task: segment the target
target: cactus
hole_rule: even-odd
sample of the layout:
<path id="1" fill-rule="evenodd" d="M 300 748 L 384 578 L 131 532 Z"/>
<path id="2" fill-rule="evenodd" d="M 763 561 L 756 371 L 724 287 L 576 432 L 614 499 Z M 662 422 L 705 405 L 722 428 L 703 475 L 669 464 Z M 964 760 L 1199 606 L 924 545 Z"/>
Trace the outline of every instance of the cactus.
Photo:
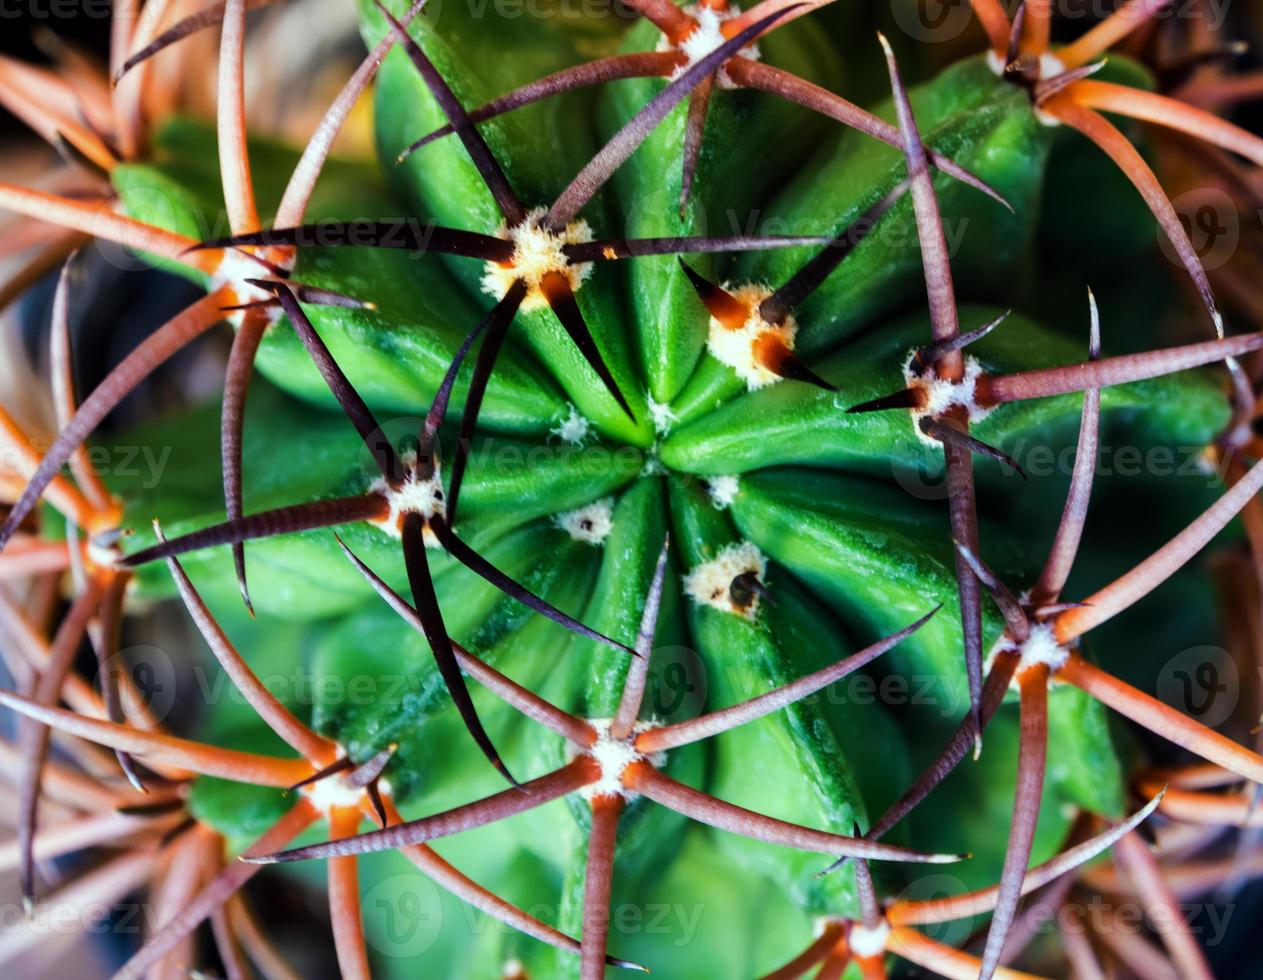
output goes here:
<path id="1" fill-rule="evenodd" d="M 1165 957 L 1180 976 L 1210 976 L 1206 954 L 1186 930 L 1128 944 L 1069 930 L 1035 944 L 1024 895 L 1058 906 L 1089 890 L 1137 895 L 1156 925 L 1188 890 L 1234 882 L 1258 862 L 1245 833 L 1208 856 L 1151 847 L 1141 835 L 1253 824 L 1263 762 L 1241 724 L 1217 730 L 1160 699 L 1155 662 L 1220 629 L 1199 605 L 1219 586 L 1243 664 L 1255 670 L 1260 511 L 1253 386 L 1263 334 L 1231 329 L 1197 251 L 1149 160 L 1162 155 L 1159 131 L 1136 143 L 1103 113 L 1192 137 L 1221 173 L 1263 162 L 1263 140 L 1195 104 L 1222 102 L 1221 52 L 1187 40 L 1182 61 L 1128 42 L 1164 10 L 1163 0 L 1133 0 L 1067 45 L 1052 45 L 1050 5 L 971 4 L 986 47 L 944 66 L 909 46 L 923 81 L 907 86 L 892 44 L 843 4 L 634 1 L 619 16 L 505 18 L 470 5 L 359 0 L 367 56 L 299 149 L 248 132 L 244 75 L 248 0 L 193 11 L 155 0 L 119 18 L 110 80 L 67 55 L 56 70 L 0 61 L 0 102 L 63 152 L 90 195 L 0 184 L 0 207 L 27 219 L 10 232 L 40 251 L 3 291 L 5 305 L 60 267 L 47 342 L 58 433 L 47 447 L 6 411 L 0 421 L 17 472 L 1 474 L 0 573 L 0 634 L 18 689 L 0 693 L 18 728 L 7 752 L 16 835 L 6 853 L 31 916 L 46 902 L 108 906 L 143 891 L 154 916 L 118 976 L 210 967 L 232 976 L 286 971 L 248 897 L 260 872 L 327 898 L 332 937 L 305 950 L 304 976 L 597 977 L 647 969 L 662 977 L 882 977 L 901 960 L 946 977 L 1091 974 L 1102 958 L 1129 976 Z M 120 244 L 194 284 L 201 294 L 79 398 L 71 339 L 92 240 Z M 201 636 L 174 659 L 210 663 L 233 692 L 190 719 L 159 713 L 120 649 L 158 600 L 179 599 Z M 121 434 L 97 432 L 121 401 L 191 343 L 228 325 L 222 396 Z M 173 114 L 161 94 L 175 54 L 219 32 L 214 124 Z M 1096 480 L 1109 441 L 1188 454 L 1177 474 Z M 172 452 L 160 481 L 101 470 L 91 448 L 106 438 Z M 371 97 L 377 161 L 330 156 L 354 108 Z M 51 892 L 39 866 L 80 852 L 93 858 Z M 31 955 L 39 936 L 30 924 L 6 935 L 0 959 Z M 1172 246 L 1178 275 L 1139 245 L 1156 225 Z M 1233 564 L 1220 583 L 1193 561 L 1211 544 Z M 1033 472 L 1038 449 L 1064 462 L 1064 473 Z M 205 927 L 216 951 L 204 962 L 194 940 Z M 1155 304 L 1175 328 L 1155 337 Z"/>

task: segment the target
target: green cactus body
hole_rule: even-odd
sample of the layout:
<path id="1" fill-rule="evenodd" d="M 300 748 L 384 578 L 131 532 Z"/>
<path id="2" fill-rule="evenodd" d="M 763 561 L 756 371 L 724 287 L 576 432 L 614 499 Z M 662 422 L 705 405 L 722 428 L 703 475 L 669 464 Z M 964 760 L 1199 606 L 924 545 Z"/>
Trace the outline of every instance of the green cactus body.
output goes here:
<path id="1" fill-rule="evenodd" d="M 668 531 L 673 543 L 648 712 L 666 722 L 746 699 L 831 662 L 943 604 L 943 613 L 874 667 L 865 685 L 822 694 L 704 745 L 670 752 L 665 772 L 722 798 L 797 823 L 848 833 L 867 828 L 947 736 L 968 707 L 954 572 L 942 496 L 934 494 L 943 452 L 920 438 L 906 414 L 850 415 L 844 409 L 903 386 L 900 364 L 928 335 L 911 200 L 902 200 L 796 313 L 796 350 L 836 391 L 784 379 L 755 389 L 707 350 L 710 317 L 671 255 L 599 264 L 577 289 L 578 302 L 634 418 L 625 415 L 545 307 L 518 316 L 489 384 L 462 499 L 461 536 L 546 601 L 619 642 L 634 642 L 658 551 Z M 357 759 L 398 743 L 387 776 L 405 814 L 428 814 L 504 788 L 463 731 L 422 637 L 379 604 L 326 529 L 250 543 L 253 601 L 270 626 L 225 620 L 247 648 L 284 650 L 312 671 L 311 698 L 294 704 Z M 677 106 L 582 217 L 598 237 L 758 232 L 832 236 L 904 178 L 901 153 L 759 92 L 715 91 L 695 193 L 681 219 L 678 164 L 687 110 Z M 611 952 L 651 964 L 657 977 L 746 976 L 770 969 L 808 941 L 814 916 L 858 913 L 852 871 L 815 879 L 821 857 L 729 836 L 638 799 L 623 816 L 614 906 L 643 916 L 616 937 Z M 412 439 L 464 335 L 490 305 L 482 261 L 349 247 L 300 249 L 296 276 L 306 283 L 373 301 L 376 309 L 313 308 L 316 329 L 394 441 Z M 1041 125 L 1026 98 L 973 58 L 912 92 L 925 140 L 1007 197 L 1013 212 L 945 175 L 936 178 L 946 224 L 961 234 L 954 258 L 965 330 L 990 320 L 1030 277 L 1055 131 Z M 396 163 L 408 143 L 446 121 L 399 48 L 386 57 L 376 86 L 377 165 L 331 165 L 308 217 L 430 220 L 495 236 L 502 219 L 460 142 L 449 136 Z M 264 337 L 246 431 L 246 510 L 365 492 L 375 471 L 292 332 L 282 320 Z M 453 638 L 565 710 L 600 719 L 614 712 L 628 659 L 535 615 L 436 550 L 435 584 Z M 412 32 L 467 106 L 585 57 L 654 48 L 656 30 L 545 20 L 523 33 L 496 19 L 473 21 L 451 4 Z M 495 890 L 564 930 L 578 932 L 587 814 L 583 806 L 557 805 L 441 843 L 438 850 Z M 595 150 L 666 84 L 638 78 L 563 96 L 486 123 L 482 132 L 528 208 L 547 205 Z M 1003 712 L 980 763 L 962 768 L 897 842 L 974 853 L 975 861 L 951 872 L 960 889 L 994 881 L 1001 859 L 1017 729 Z M 420 946 L 398 939 L 395 922 L 369 921 L 369 940 L 392 975 L 493 977 L 514 960 L 531 976 L 577 976 L 577 961 L 434 897 L 443 929 Z M 1067 828 L 1060 802 L 1118 815 L 1124 782 L 1101 706 L 1073 689 L 1051 693 L 1051 739 L 1065 749 L 1048 775 L 1035 855 L 1051 854 Z M 177 449 L 158 487 L 117 482 L 137 549 L 153 542 L 147 522 L 156 515 L 171 536 L 220 520 L 216 406 L 140 435 Z M 201 239 L 213 233 L 201 219 L 222 211 L 210 132 L 179 121 L 160 134 L 156 162 L 118 167 L 113 182 L 131 212 Z M 1154 445 L 1203 445 L 1227 420 L 1223 391 L 1207 374 L 1185 374 L 1106 390 L 1106 422 Z M 1037 322 L 1019 314 L 971 351 L 988 370 L 1008 373 L 1082 360 L 1079 325 Z M 1066 395 L 999 407 L 975 429 L 980 439 L 1016 454 L 1031 444 L 1071 447 L 1083 398 Z M 194 812 L 236 842 L 246 841 L 290 804 L 284 794 L 206 778 L 195 787 Z M 989 562 L 1021 578 L 1035 573 L 1024 541 L 1051 533 L 992 503 L 1018 479 L 997 464 L 979 463 Z M 565 760 L 565 747 L 486 692 L 474 694 L 480 716 L 511 769 L 525 775 Z M 827 87 L 842 85 L 838 41 L 802 19 L 764 43 L 763 58 Z M 780 286 L 813 255 L 811 248 L 699 257 L 693 267 L 718 282 Z M 732 556 L 755 564 L 775 603 L 754 597 L 743 607 L 692 573 Z M 185 566 L 214 609 L 228 609 L 237 593 L 225 547 L 188 556 Z M 396 542 L 362 522 L 339 529 L 349 547 L 402 589 Z M 261 209 L 271 212 L 294 158 L 286 149 L 252 146 Z M 370 897 L 404 873 L 397 855 L 377 855 L 366 864 L 362 891 Z M 250 725 L 218 722 L 212 736 L 232 745 L 259 740 Z M 375 44 L 386 25 L 370 2 L 362 2 L 364 37 Z M 164 569 L 141 573 L 143 594 L 171 594 Z M 701 916 L 648 925 L 661 901 Z M 468 364 L 455 386 L 449 419 L 458 419 L 469 384 Z M 988 611 L 985 646 L 1004 624 Z M 894 865 L 880 872 L 897 888 L 904 872 Z"/>

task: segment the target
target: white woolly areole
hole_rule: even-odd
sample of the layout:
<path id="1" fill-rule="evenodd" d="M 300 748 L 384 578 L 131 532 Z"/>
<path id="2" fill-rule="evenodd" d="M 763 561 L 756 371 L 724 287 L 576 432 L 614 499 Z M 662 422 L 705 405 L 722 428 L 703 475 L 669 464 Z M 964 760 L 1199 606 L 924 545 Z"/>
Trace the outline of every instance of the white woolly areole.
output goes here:
<path id="1" fill-rule="evenodd" d="M 272 275 L 271 271 L 248 255 L 232 249 L 227 249 L 211 278 L 211 293 L 228 286 L 236 295 L 239 304 L 267 301 L 274 301 L 276 297 L 272 293 L 248 283 L 247 279 L 263 279 Z M 271 302 L 263 311 L 272 325 L 278 322 L 284 314 L 278 303 Z M 226 316 L 234 327 L 240 326 L 246 311 L 236 310 Z"/>
<path id="2" fill-rule="evenodd" d="M 1054 676 L 1068 661 L 1072 649 L 1061 645 L 1057 641 L 1054 627 L 1051 622 L 1033 624 L 1026 640 L 1019 645 L 1006 636 L 999 641 L 988 659 L 988 670 L 996 655 L 1001 652 L 1015 652 L 1020 659 L 1014 677 L 1014 686 L 1018 675 L 1039 665 L 1048 666 L 1051 682 Z"/>
<path id="3" fill-rule="evenodd" d="M 107 545 L 99 543 L 95 540 L 95 536 L 89 535 L 86 541 L 86 555 L 89 562 L 97 568 L 109 570 L 117 567 L 122 556 L 116 542 Z"/>
<path id="4" fill-rule="evenodd" d="M 567 417 L 550 430 L 551 434 L 572 445 L 582 445 L 591 434 L 592 425 L 590 421 L 579 413 L 578 409 L 573 404 L 569 404 Z"/>
<path id="5" fill-rule="evenodd" d="M 713 506 L 719 510 L 727 509 L 734 501 L 740 490 L 740 480 L 734 474 L 707 478 L 707 491 Z"/>
<path id="6" fill-rule="evenodd" d="M 401 458 L 405 471 L 405 480 L 399 488 L 393 488 L 383 477 L 379 477 L 370 487 L 370 492 L 379 494 L 387 499 L 390 509 L 388 515 L 381 521 L 371 521 L 392 538 L 401 538 L 404 516 L 415 512 L 427 521 L 424 531 L 424 541 L 427 548 L 439 548 L 440 543 L 428 524 L 429 519 L 436 516 L 443 517 L 447 513 L 441 478 L 441 467 L 436 461 L 432 475 L 426 479 L 418 479 L 415 452 L 406 452 Z"/>
<path id="7" fill-rule="evenodd" d="M 573 540 L 597 546 L 601 545 L 612 530 L 613 498 L 605 498 L 580 508 L 559 514 L 555 518 L 556 525 L 568 533 Z"/>
<path id="8" fill-rule="evenodd" d="M 330 776 L 302 788 L 301 792 L 320 813 L 327 814 L 334 808 L 358 808 L 365 791 L 361 788 L 349 785 L 339 776 Z"/>
<path id="9" fill-rule="evenodd" d="M 759 601 L 756 595 L 748 607 L 740 608 L 731 601 L 730 588 L 733 580 L 743 574 L 754 573 L 760 581 L 764 580 L 767 568 L 766 558 L 753 542 L 745 541 L 727 546 L 712 559 L 696 566 L 683 577 L 683 585 L 686 592 L 695 603 L 708 606 L 752 620 L 756 617 Z"/>
<path id="10" fill-rule="evenodd" d="M 646 761 L 655 768 L 660 768 L 666 761 L 666 753 L 643 754 L 635 748 L 634 743 L 637 736 L 651 726 L 646 723 L 637 723 L 628 737 L 620 740 L 611 737 L 609 731 L 611 719 L 588 719 L 588 723 L 595 729 L 598 737 L 596 743 L 585 752 L 596 761 L 601 771 L 601 776 L 597 781 L 583 788 L 579 792 L 584 799 L 590 801 L 597 796 L 617 796 L 629 801 L 639 796 L 624 786 L 622 777 L 627 767 L 636 762 Z"/>
<path id="11" fill-rule="evenodd" d="M 1039 82 L 1055 78 L 1067 71 L 1065 64 L 1055 54 L 1045 53 L 1039 57 Z M 1007 65 L 1005 57 L 993 50 L 989 50 L 985 57 L 986 64 L 993 74 L 1004 78 Z M 1036 104 L 1033 108 L 1036 119 L 1044 126 L 1055 127 L 1063 125 L 1060 120 L 1044 111 Z"/>
<path id="12" fill-rule="evenodd" d="M 1047 52 L 1039 57 L 1039 81 L 1047 80 L 1055 78 L 1067 71 L 1065 64 L 1056 55 Z M 1004 76 L 1008 62 L 1004 56 L 993 50 L 988 50 L 985 57 L 986 64 L 992 72 L 998 76 Z"/>
<path id="13" fill-rule="evenodd" d="M 666 467 L 662 464 L 658 454 L 660 446 L 660 443 L 655 443 L 650 449 L 646 455 L 645 460 L 639 475 L 642 477 L 649 477 L 662 475 L 667 472 Z"/>
<path id="14" fill-rule="evenodd" d="M 974 357 L 965 356 L 964 361 L 964 372 L 960 381 L 955 382 L 938 377 L 932 367 L 924 373 L 918 373 L 913 367 L 916 355 L 915 350 L 909 352 L 902 368 L 907 386 L 923 393 L 924 403 L 923 407 L 911 409 L 913 428 L 920 440 L 930 446 L 939 447 L 939 442 L 922 432 L 919 421 L 926 417 L 937 418 L 954 408 L 964 408 L 971 423 L 976 423 L 987 417 L 992 410 L 979 405 L 976 392 L 978 380 L 984 373 L 981 365 Z"/>
<path id="15" fill-rule="evenodd" d="M 502 223 L 495 235 L 514 244 L 513 256 L 508 263 L 487 262 L 482 280 L 482 291 L 500 300 L 517 280 L 524 281 L 528 290 L 521 307 L 524 312 L 547 306 L 547 300 L 540 288 L 545 275 L 555 272 L 566 276 L 573 291 L 577 291 L 592 272 L 593 265 L 589 262 L 572 264 L 563 252 L 563 246 L 590 242 L 594 238 L 589 226 L 582 218 L 572 222 L 559 234 L 541 225 L 548 209 L 540 207 L 530 211 L 521 223 L 512 228 Z"/>
<path id="16" fill-rule="evenodd" d="M 730 290 L 725 283 L 724 288 L 751 311 L 750 316 L 742 326 L 736 329 L 729 328 L 713 317 L 709 321 L 708 350 L 717 360 L 733 369 L 747 384 L 749 390 L 755 390 L 783 380 L 756 359 L 755 344 L 766 333 L 777 335 L 788 350 L 793 350 L 797 331 L 797 324 L 792 316 L 787 316 L 784 322 L 778 325 L 768 324 L 758 313 L 759 305 L 772 294 L 773 290 L 763 285 L 749 284 Z"/>
<path id="17" fill-rule="evenodd" d="M 852 926 L 847 941 L 848 947 L 857 957 L 868 958 L 880 956 L 885 953 L 891 928 L 888 922 L 883 920 L 877 926 L 870 928 L 861 923 L 857 923 Z"/>
<path id="18" fill-rule="evenodd" d="M 688 60 L 671 75 L 672 81 L 726 43 L 729 39 L 722 32 L 723 23 L 740 15 L 741 11 L 735 8 L 718 12 L 702 4 L 694 4 L 683 8 L 683 12 L 691 18 L 697 25 L 680 44 L 672 44 L 665 35 L 658 41 L 657 52 L 679 51 Z M 715 75 L 717 86 L 729 89 L 737 87 L 722 65 Z M 740 56 L 757 61 L 762 57 L 756 41 L 739 50 Z"/>
<path id="19" fill-rule="evenodd" d="M 668 435 L 673 425 L 679 418 L 671 409 L 669 404 L 657 402 L 651 395 L 647 397 L 647 405 L 651 420 L 656 433 L 661 436 Z"/>
<path id="20" fill-rule="evenodd" d="M 1040 56 L 1039 62 L 1040 66 L 1040 78 L 1043 80 L 1053 79 L 1065 73 L 1067 68 L 1063 61 L 1054 54 L 1047 52 Z"/>
<path id="21" fill-rule="evenodd" d="M 1063 125 L 1062 121 L 1058 118 L 1040 108 L 1039 106 L 1034 106 L 1034 113 L 1036 120 L 1042 125 L 1048 128 L 1052 128 L 1059 127 Z"/>
<path id="22" fill-rule="evenodd" d="M 1051 673 L 1055 674 L 1065 665 L 1070 655 L 1070 650 L 1058 643 L 1053 623 L 1040 623 L 1033 625 L 1027 638 L 1018 648 L 1020 656 L 1019 672 L 1042 664 L 1048 667 Z"/>

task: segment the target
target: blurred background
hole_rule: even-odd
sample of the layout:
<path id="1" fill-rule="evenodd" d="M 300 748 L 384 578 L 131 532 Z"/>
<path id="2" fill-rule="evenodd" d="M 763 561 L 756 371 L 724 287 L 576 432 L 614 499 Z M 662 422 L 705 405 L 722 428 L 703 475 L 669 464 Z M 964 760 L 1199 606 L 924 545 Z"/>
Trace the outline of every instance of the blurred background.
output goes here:
<path id="1" fill-rule="evenodd" d="M 354 3 L 344 0 L 295 0 L 251 15 L 248 37 L 248 100 L 252 132 L 304 142 L 332 98 L 363 56 Z M 90 249 L 80 254 L 83 296 L 71 316 L 78 390 L 91 390 L 138 342 L 203 292 L 187 280 L 145 267 L 116 251 Z M 52 408 L 47 396 L 47 332 L 56 271 L 40 277 L 16 299 L 0 293 L 0 399 L 23 427 L 46 440 L 54 433 Z M 75 58 L 104 75 L 110 48 L 109 2 L 7 2 L 0 10 L 0 53 L 29 63 L 55 65 Z M 337 976 L 324 895 L 280 877 L 251 889 L 254 907 L 267 909 L 271 936 L 302 977 Z M 184 405 L 219 397 L 229 338 L 215 331 L 183 352 L 124 401 L 102 431 L 116 431 Z M 109 977 L 129 956 L 133 937 L 117 912 L 100 940 L 84 943 L 81 934 L 55 934 L 10 967 L 23 977 Z M 0 108 L 0 180 L 29 186 L 100 192 L 95 175 L 69 166 L 20 120 Z M 213 116 L 218 30 L 211 30 L 185 40 L 155 60 L 155 79 L 182 111 L 205 119 Z M 124 646 L 176 650 L 203 650 L 188 618 L 167 604 L 145 617 L 128 617 Z M 0 283 L 8 282 L 29 258 L 24 250 L 10 248 L 18 222 L 0 212 Z M 201 712 L 192 662 L 176 664 L 175 690 L 187 701 L 172 712 L 191 725 Z M 372 153 L 367 100 L 345 130 L 336 152 L 357 155 Z M 41 869 L 46 881 L 72 880 L 83 862 L 72 859 Z M 0 874 L 0 893 L 6 906 L 19 891 L 15 877 Z M 175 0 L 172 7 L 187 14 L 204 8 L 204 1 Z M 0 734 L 13 738 L 13 716 L 7 713 L 0 722 Z M 15 686 L 0 659 L 0 685 Z M 75 11 L 73 16 L 50 17 L 48 10 Z"/>

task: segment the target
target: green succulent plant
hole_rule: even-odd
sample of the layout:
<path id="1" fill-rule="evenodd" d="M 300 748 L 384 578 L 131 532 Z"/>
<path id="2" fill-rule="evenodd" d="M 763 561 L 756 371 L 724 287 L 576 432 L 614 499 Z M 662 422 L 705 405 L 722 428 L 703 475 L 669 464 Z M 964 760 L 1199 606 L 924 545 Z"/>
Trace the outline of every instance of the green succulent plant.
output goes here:
<path id="1" fill-rule="evenodd" d="M 807 4 L 631 4 L 640 17 L 504 19 L 473 8 L 360 2 L 369 56 L 304 153 L 247 136 L 237 84 L 245 4 L 226 4 L 218 130 L 177 118 L 155 130 L 149 152 L 123 159 L 97 133 L 63 126 L 62 139 L 107 169 L 117 211 L 0 185 L 0 204 L 132 247 L 205 288 L 207 296 L 156 333 L 77 408 L 63 390 L 64 429 L 12 506 L 0 537 L 64 551 L 86 581 L 50 651 L 44 686 L 0 701 L 34 720 L 29 791 L 37 794 L 51 725 L 112 747 L 137 786 L 162 776 L 149 819 L 162 831 L 174 808 L 257 863 L 325 857 L 340 971 L 361 976 L 369 961 L 388 975 L 589 977 L 642 963 L 664 978 L 879 969 L 889 953 L 953 976 L 995 973 L 1021 894 L 1115 845 L 1158 805 L 1126 815 L 1144 727 L 1249 780 L 1263 774 L 1259 756 L 1104 672 L 1080 638 L 1159 587 L 1253 499 L 1263 471 L 1243 470 L 1230 490 L 1180 496 L 1150 477 L 1114 518 L 1135 526 L 1140 507 L 1173 510 L 1171 542 L 1118 578 L 1115 553 L 1081 543 L 1099 445 L 1238 451 L 1220 436 L 1241 426 L 1219 365 L 1263 347 L 1263 334 L 1225 337 L 1207 278 L 1146 163 L 1093 107 L 1191 129 L 1257 160 L 1259 140 L 1154 93 L 1151 73 L 1123 56 L 1095 65 L 1120 28 L 1050 53 L 1043 21 L 978 4 L 993 47 L 906 89 L 888 44 L 846 33 L 847 14 Z M 97 720 L 89 689 L 65 695 L 69 659 L 95 616 L 116 644 L 121 610 L 179 593 L 245 704 L 215 703 L 189 741 L 125 723 L 130 687 L 104 684 Z M 1199 289 L 1218 339 L 1155 350 L 1143 305 L 1054 242 L 1094 234 L 1088 207 L 1064 214 L 1065 172 L 1112 178 L 1110 156 L 1141 190 Z M 131 387 L 228 314 L 235 330 L 223 400 L 117 438 L 170 451 L 162 479 L 95 478 L 81 444 Z M 260 864 L 229 860 L 126 967 L 129 976 L 162 962 L 203 919 L 236 923 L 230 898 Z M 941 919 L 917 889 L 951 894 L 950 919 L 995 911 L 980 962 L 909 928 Z M 373 79 L 376 162 L 325 160 L 347 112 Z M 871 113 L 841 98 L 851 57 L 889 81 Z M 1154 217 L 1122 207 L 1110 240 L 1133 261 Z M 189 32 L 152 23 L 128 71 Z M 54 332 L 64 362 L 74 272 L 63 277 Z M 1074 465 L 1050 477 L 1023 471 L 1037 448 Z M 1102 817 L 1108 829 L 1067 847 L 1078 813 Z M 26 812 L 26 894 L 36 822 L 33 796 Z M 1155 640 L 1142 625 L 1119 659 Z"/>

